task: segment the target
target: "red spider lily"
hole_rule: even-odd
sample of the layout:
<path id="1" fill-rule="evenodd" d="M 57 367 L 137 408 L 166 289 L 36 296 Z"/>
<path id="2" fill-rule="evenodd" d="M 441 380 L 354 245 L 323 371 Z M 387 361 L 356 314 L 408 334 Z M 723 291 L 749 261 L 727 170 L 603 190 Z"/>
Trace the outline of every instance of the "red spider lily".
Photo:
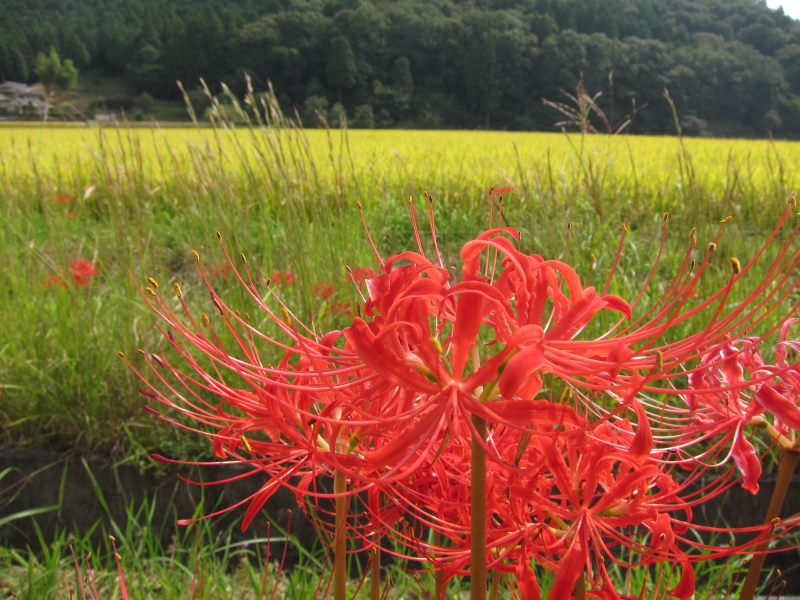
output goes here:
<path id="1" fill-rule="evenodd" d="M 85 287 L 89 285 L 90 278 L 96 276 L 98 272 L 95 265 L 89 261 L 79 260 L 72 260 L 69 264 L 69 268 L 71 272 L 72 281 L 77 285 Z"/>
<path id="2" fill-rule="evenodd" d="M 64 195 L 57 195 L 54 197 L 54 201 L 62 203 L 67 203 L 71 202 L 71 200 L 68 196 Z"/>
<path id="3" fill-rule="evenodd" d="M 53 274 L 51 274 L 48 278 L 47 282 L 45 284 L 45 288 L 57 287 L 66 288 L 68 287 L 67 283 L 62 276 Z"/>
<path id="4" fill-rule="evenodd" d="M 209 277 L 216 279 L 228 279 L 232 274 L 232 270 L 230 264 L 226 262 L 216 264 L 212 265 L 208 268 L 208 273 Z"/>
<path id="5" fill-rule="evenodd" d="M 365 281 L 374 277 L 375 273 L 373 269 L 361 267 L 360 266 L 352 269 L 348 269 L 348 280 L 352 281 L 357 287 L 361 287 Z"/>
<path id="6" fill-rule="evenodd" d="M 773 441 L 785 447 L 794 447 L 796 432 L 800 427 L 800 365 L 786 361 L 786 350 L 798 347 L 797 342 L 786 341 L 789 326 L 797 320 L 791 319 L 783 325 L 776 353 L 776 365 L 766 365 L 758 349 L 758 339 L 750 338 L 727 342 L 709 350 L 697 369 L 689 374 L 689 391 L 707 391 L 700 397 L 694 394 L 687 396 L 688 413 L 679 438 L 685 440 L 685 446 L 702 447 L 701 452 L 692 454 L 692 462 L 720 453 L 721 446 L 730 443 L 728 455 L 732 456 L 743 477 L 742 487 L 757 495 L 759 488 L 758 480 L 761 474 L 761 459 L 753 444 L 747 438 L 746 428 L 766 431 Z"/>
<path id="7" fill-rule="evenodd" d="M 314 295 L 320 299 L 325 300 L 329 298 L 335 294 L 334 288 L 332 284 L 323 282 L 315 284 L 313 291 Z"/>
<path id="8" fill-rule="evenodd" d="M 288 286 L 294 284 L 294 274 L 289 271 L 281 271 L 273 270 L 270 276 L 270 280 L 272 284 L 280 286 Z"/>
<path id="9" fill-rule="evenodd" d="M 78 217 L 78 213 L 74 211 L 65 211 L 65 215 L 71 218 L 76 218 Z"/>
<path id="10" fill-rule="evenodd" d="M 752 538 L 738 545 L 713 546 L 686 534 L 690 528 L 736 534 L 735 530 L 700 527 L 692 523 L 693 508 L 709 499 L 715 486 L 698 486 L 699 472 L 667 471 L 664 462 L 631 453 L 632 438 L 603 423 L 588 423 L 566 405 L 550 404 L 551 421 L 523 431 L 503 426 L 496 428 L 487 442 L 496 446 L 503 460 L 491 463 L 489 478 L 487 557 L 490 568 L 514 576 L 514 587 L 527 600 L 541 597 L 533 563 L 556 576 L 547 596 L 552 599 L 569 598 L 576 582 L 583 578 L 591 588 L 589 596 L 604 598 L 623 598 L 606 566 L 612 564 L 623 570 L 660 565 L 681 574 L 672 580 L 653 578 L 648 594 L 654 598 L 654 587 L 669 588 L 671 597 L 690 598 L 694 592 L 694 563 L 738 553 L 750 553 L 756 540 L 769 540 L 786 533 L 796 522 L 784 523 L 777 529 L 768 526 L 744 528 L 737 532 Z M 410 478 L 380 489 L 388 505 L 367 508 L 371 515 L 354 527 L 356 538 L 359 527 L 370 534 L 360 538 L 370 544 L 376 524 L 382 527 L 381 535 L 409 549 L 403 558 L 430 561 L 446 576 L 469 575 L 470 554 L 468 501 L 470 482 L 468 448 L 448 446 L 434 463 L 422 465 Z M 435 529 L 447 543 L 436 545 L 426 542 L 421 533 Z M 390 544 L 383 551 L 393 552 Z"/>
<path id="11" fill-rule="evenodd" d="M 753 382 L 737 377 L 718 350 L 731 339 L 750 337 L 754 346 L 792 316 L 785 301 L 796 287 L 800 253 L 794 246 L 796 229 L 779 243 L 782 227 L 795 208 L 792 201 L 764 246 L 743 267 L 737 263 L 728 282 L 706 298 L 696 298 L 701 279 L 712 260 L 713 246 L 698 264 L 693 264 L 694 238 L 675 277 L 652 307 L 633 316 L 656 270 L 655 264 L 633 304 L 609 293 L 610 279 L 601 290 L 585 285 L 569 265 L 518 250 L 519 233 L 509 228 L 493 228 L 463 246 L 461 278 L 453 282 L 436 249 L 436 260 L 426 258 L 412 211 L 417 250 L 378 260 L 381 272 L 365 281 L 369 297 L 350 327 L 321 335 L 302 325 L 274 295 L 268 303 L 252 279 L 246 263 L 231 270 L 278 332 L 266 334 L 224 303 L 200 269 L 218 316 L 214 320 L 190 311 L 178 286 L 178 313 L 152 283 L 142 294 L 164 323 L 169 354 L 148 359 L 154 376 L 144 393 L 200 424 L 219 458 L 248 465 L 250 474 L 270 476 L 248 499 L 245 527 L 279 486 L 292 490 L 321 528 L 333 533 L 331 499 L 369 494 L 366 516 L 350 515 L 351 536 L 370 549 L 383 538 L 396 541 L 452 574 L 469 572 L 471 442 L 477 438 L 489 457 L 486 558 L 492 568 L 514 573 L 520 588 L 534 594 L 539 587 L 529 565 L 533 559 L 557 574 L 551 598 L 565 597 L 581 576 L 600 594 L 611 585 L 603 560 L 621 561 L 611 550 L 623 547 L 639 556 L 629 564 L 678 563 L 683 574 L 671 592 L 680 599 L 690 596 L 694 586 L 690 562 L 744 550 L 700 545 L 701 555 L 686 550 L 699 544 L 685 535 L 695 505 L 732 485 L 731 468 L 705 487 L 697 482 L 718 452 L 689 454 L 691 446 L 709 435 L 690 424 L 684 404 L 712 407 L 701 415 L 713 421 L 731 406 L 736 409 L 735 429 L 752 417 L 736 403 Z M 793 419 L 785 389 L 773 381 L 783 372 L 757 368 L 758 402 L 778 407 L 779 420 Z M 728 307 L 728 300 L 773 245 L 777 256 L 742 301 Z M 732 455 L 744 459 L 746 484 L 752 487 L 752 457 L 741 434 Z M 346 478 L 346 490 L 330 493 L 319 481 L 337 474 Z M 436 530 L 449 541 L 442 546 L 423 541 L 422 528 Z M 279 349 L 284 355 L 273 367 L 264 363 L 263 348 Z M 599 314 L 614 315 L 614 324 L 598 333 L 593 323 Z M 686 337 L 674 336 L 675 327 L 703 323 Z M 712 382 L 698 383 L 717 365 L 726 372 Z M 485 439 L 472 422 L 475 416 L 488 423 Z M 558 391 L 575 400 L 575 409 L 556 400 Z M 273 283 L 292 283 L 285 273 L 274 272 Z M 756 526 L 760 542 L 775 532 Z M 782 341 L 783 362 L 793 343 Z M 677 463 L 690 467 L 678 476 Z"/>
<path id="12" fill-rule="evenodd" d="M 326 310 L 328 314 L 333 314 L 341 316 L 353 316 L 353 310 L 351 302 L 336 301 L 329 304 Z"/>

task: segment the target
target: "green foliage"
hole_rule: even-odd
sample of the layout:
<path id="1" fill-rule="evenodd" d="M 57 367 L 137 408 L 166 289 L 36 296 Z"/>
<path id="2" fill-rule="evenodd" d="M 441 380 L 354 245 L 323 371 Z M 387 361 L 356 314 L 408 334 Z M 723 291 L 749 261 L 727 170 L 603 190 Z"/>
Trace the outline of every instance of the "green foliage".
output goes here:
<path id="1" fill-rule="evenodd" d="M 352 116 L 357 106 L 370 105 L 377 126 L 482 127 L 505 129 L 553 128 L 558 117 L 540 101 L 559 98 L 559 91 L 573 89 L 580 72 L 585 72 L 587 89 L 604 92 L 599 104 L 612 122 L 631 111 L 633 101 L 642 108 L 631 130 L 637 133 L 674 133 L 672 116 L 660 93 L 667 87 L 683 116 L 707 126 L 693 130 L 704 135 L 799 136 L 794 105 L 800 91 L 797 55 L 800 50 L 800 23 L 751 0 L 700 0 L 693 2 L 607 0 L 601 3 L 585 0 L 424 1 L 330 0 L 283 2 L 276 0 L 238 0 L 222 3 L 205 0 L 176 0 L 165 4 L 151 0 L 78 0 L 46 8 L 40 3 L 8 0 L 0 27 L 0 76 L 27 81 L 38 50 L 50 48 L 73 60 L 77 68 L 126 79 L 134 95 L 145 91 L 158 100 L 179 101 L 178 79 L 190 90 L 202 76 L 215 91 L 221 81 L 241 94 L 247 73 L 262 91 L 271 82 L 287 108 L 302 111 L 307 97 L 325 98 L 330 105 L 339 101 Z M 613 70 L 614 89 L 605 86 Z"/>

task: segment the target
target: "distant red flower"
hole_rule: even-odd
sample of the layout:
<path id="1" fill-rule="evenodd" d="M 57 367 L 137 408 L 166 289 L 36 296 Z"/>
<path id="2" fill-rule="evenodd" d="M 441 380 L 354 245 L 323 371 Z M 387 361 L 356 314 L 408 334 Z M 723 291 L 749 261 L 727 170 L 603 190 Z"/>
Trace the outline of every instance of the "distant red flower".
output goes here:
<path id="1" fill-rule="evenodd" d="M 294 284 L 294 274 L 290 271 L 283 271 L 273 270 L 270 276 L 270 280 L 273 285 L 281 286 L 288 286 Z"/>
<path id="2" fill-rule="evenodd" d="M 358 287 L 362 286 L 365 281 L 374 277 L 375 273 L 373 269 L 361 267 L 360 266 L 353 269 L 349 270 L 348 275 L 348 280 L 352 280 Z"/>
<path id="3" fill-rule="evenodd" d="M 48 278 L 47 282 L 45 283 L 45 287 L 49 288 L 54 287 L 58 287 L 67 288 L 68 286 L 66 282 L 63 277 L 59 275 L 51 274 Z"/>
<path id="4" fill-rule="evenodd" d="M 314 295 L 319 298 L 323 300 L 327 299 L 334 295 L 335 291 L 333 285 L 329 283 L 321 282 L 316 284 L 315 285 L 313 291 Z"/>
<path id="5" fill-rule="evenodd" d="M 75 260 L 70 261 L 69 268 L 71 272 L 71 278 L 76 285 L 83 286 L 88 286 L 91 278 L 98 274 L 96 267 L 93 263 L 82 260 Z"/>
<path id="6" fill-rule="evenodd" d="M 349 316 L 353 316 L 353 310 L 350 302 L 337 301 L 332 303 L 328 307 L 327 312 L 330 314 Z"/>
<path id="7" fill-rule="evenodd" d="M 65 215 L 69 217 L 74 218 L 78 217 L 78 213 L 74 211 L 65 211 Z"/>
<path id="8" fill-rule="evenodd" d="M 233 271 L 229 263 L 225 262 L 221 262 L 210 266 L 207 271 L 209 276 L 213 278 L 222 279 L 227 279 L 232 275 Z"/>
<path id="9" fill-rule="evenodd" d="M 490 197 L 500 196 L 514 192 L 516 188 L 509 186 L 494 188 L 490 189 Z"/>
<path id="10" fill-rule="evenodd" d="M 67 203 L 71 202 L 71 200 L 68 196 L 64 195 L 57 195 L 54 197 L 54 201 L 62 203 Z"/>

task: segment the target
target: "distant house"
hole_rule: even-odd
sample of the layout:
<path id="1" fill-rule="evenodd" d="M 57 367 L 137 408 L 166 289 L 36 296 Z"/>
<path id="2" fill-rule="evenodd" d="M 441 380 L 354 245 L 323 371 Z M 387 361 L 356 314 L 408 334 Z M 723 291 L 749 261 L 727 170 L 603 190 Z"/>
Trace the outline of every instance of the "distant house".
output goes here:
<path id="1" fill-rule="evenodd" d="M 21 118 L 42 117 L 46 111 L 47 105 L 44 94 L 40 91 L 23 83 L 10 81 L 5 81 L 0 84 L 0 118 L 5 119 Z"/>

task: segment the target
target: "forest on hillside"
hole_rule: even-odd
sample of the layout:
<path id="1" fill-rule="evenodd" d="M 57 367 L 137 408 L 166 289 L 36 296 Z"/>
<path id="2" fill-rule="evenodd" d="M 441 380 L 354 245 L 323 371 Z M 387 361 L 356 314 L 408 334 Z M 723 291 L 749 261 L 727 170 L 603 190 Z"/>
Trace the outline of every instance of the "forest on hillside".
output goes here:
<path id="1" fill-rule="evenodd" d="M 564 116 L 541 100 L 569 101 L 561 90 L 573 92 L 582 72 L 588 97 L 602 91 L 598 101 L 612 129 L 635 113 L 630 133 L 675 133 L 674 117 L 663 93 L 667 88 L 680 116 L 684 133 L 692 135 L 800 137 L 800 23 L 756 0 L 337 0 L 174 0 L 167 3 L 154 0 L 4 0 L 0 23 L 0 79 L 35 82 L 35 56 L 54 47 L 63 58 L 72 60 L 80 71 L 122 77 L 133 95 L 180 100 L 179 79 L 201 105 L 200 77 L 216 92 L 223 81 L 237 94 L 243 93 L 246 73 L 260 90 L 271 82 L 285 110 L 297 110 L 307 125 L 318 124 L 316 113 L 325 114 L 334 125 L 345 112 L 351 126 L 552 130 Z"/>

